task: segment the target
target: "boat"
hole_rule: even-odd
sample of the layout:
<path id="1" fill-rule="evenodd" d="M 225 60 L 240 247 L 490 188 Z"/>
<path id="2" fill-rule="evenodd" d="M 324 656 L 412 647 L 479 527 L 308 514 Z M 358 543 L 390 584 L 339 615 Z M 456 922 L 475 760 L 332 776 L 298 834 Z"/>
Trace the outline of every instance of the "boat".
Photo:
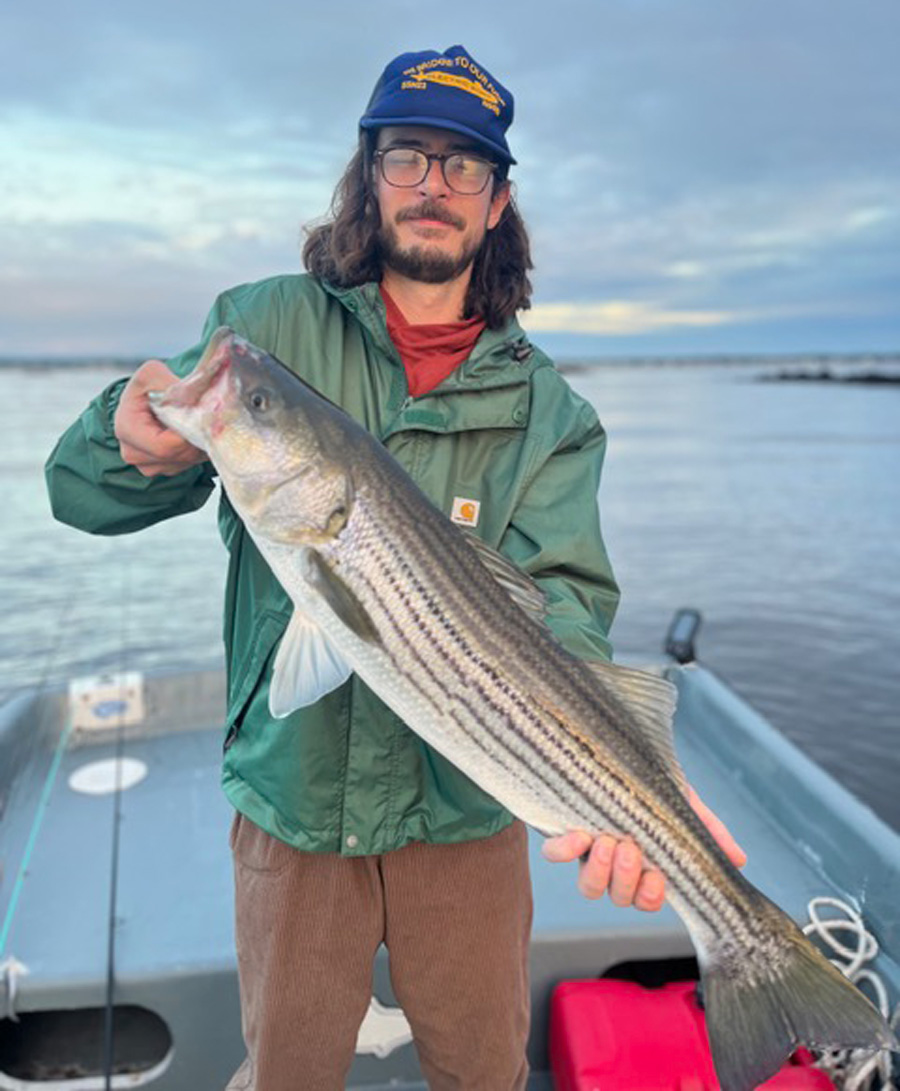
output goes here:
<path id="1" fill-rule="evenodd" d="M 223 1088 L 243 1058 L 232 922 L 232 882 L 228 835 L 232 812 L 219 786 L 225 694 L 221 672 L 187 671 L 85 678 L 63 686 L 16 694 L 0 711 L 0 1091 L 74 1091 L 148 1087 L 158 1091 L 204 1091 Z M 890 1012 L 900 995 L 900 836 L 788 741 L 696 656 L 697 611 L 679 612 L 666 639 L 667 660 L 658 667 L 680 691 L 675 726 L 677 749 L 689 780 L 747 850 L 747 877 L 803 924 L 817 898 L 835 899 L 864 922 L 865 972 L 874 974 Z M 698 978 L 690 937 L 674 911 L 644 914 L 581 898 L 576 889 L 574 867 L 546 863 L 536 833 L 530 843 L 535 907 L 531 962 L 533 1003 L 529 1091 L 554 1088 L 549 1044 L 551 1000 L 561 981 L 611 979 L 651 987 Z M 348 1087 L 356 1091 L 419 1091 L 425 1087 L 405 1018 L 391 991 L 385 950 L 376 959 L 372 1005 L 361 1029 Z M 819 928 L 850 943 L 851 923 L 828 925 Z"/>

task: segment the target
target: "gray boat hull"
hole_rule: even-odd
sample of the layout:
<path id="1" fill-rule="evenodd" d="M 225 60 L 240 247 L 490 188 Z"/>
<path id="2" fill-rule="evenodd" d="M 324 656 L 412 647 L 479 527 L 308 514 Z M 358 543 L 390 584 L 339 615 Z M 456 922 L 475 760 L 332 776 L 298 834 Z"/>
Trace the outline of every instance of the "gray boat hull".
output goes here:
<path id="1" fill-rule="evenodd" d="M 66 691 L 22 695 L 0 709 L 0 854 L 0 921 L 2 925 L 0 1012 L 19 1020 L 0 1019 L 0 1089 L 21 1087 L 14 1076 L 27 1057 L 83 1075 L 76 1081 L 27 1085 L 102 1089 L 102 1025 L 109 997 L 110 889 L 115 877 L 113 1026 L 118 1025 L 119 1058 L 134 1069 L 112 1085 L 182 1091 L 223 1087 L 244 1056 L 233 945 L 231 863 L 226 841 L 232 813 L 219 787 L 224 697 L 220 674 L 187 672 L 144 678 L 141 721 L 125 727 L 72 728 Z M 900 838 L 806 758 L 706 669 L 694 666 L 669 671 L 681 691 L 676 726 L 677 747 L 688 777 L 748 850 L 747 877 L 803 922 L 810 898 L 824 893 L 856 901 L 882 946 L 877 967 L 895 997 L 900 993 L 900 918 Z M 531 837 L 535 916 L 532 950 L 533 1025 L 529 1049 L 533 1088 L 551 1088 L 547 1054 L 549 996 L 558 980 L 608 975 L 660 981 L 691 975 L 693 951 L 675 913 L 642 914 L 583 899 L 576 893 L 573 868 L 548 865 L 540 855 L 540 838 Z M 390 1047 L 398 1022 L 395 1016 L 379 1051 L 358 1054 L 348 1086 L 367 1091 L 423 1087 L 414 1048 L 410 1042 Z M 120 756 L 143 767 L 143 776 L 126 789 L 90 793 L 72 788 L 74 774 Z M 386 1008 L 395 1007 L 384 949 L 375 962 L 375 997 Z M 113 860 L 113 834 L 118 822 L 118 852 Z"/>

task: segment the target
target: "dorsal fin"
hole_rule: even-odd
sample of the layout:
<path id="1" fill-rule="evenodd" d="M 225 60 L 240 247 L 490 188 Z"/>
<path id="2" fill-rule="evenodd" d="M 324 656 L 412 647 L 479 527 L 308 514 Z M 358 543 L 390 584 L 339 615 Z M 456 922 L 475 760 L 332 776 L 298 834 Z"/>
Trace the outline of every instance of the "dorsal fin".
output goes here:
<path id="1" fill-rule="evenodd" d="M 584 665 L 590 670 L 606 689 L 618 695 L 627 706 L 638 725 L 643 739 L 651 747 L 687 794 L 688 784 L 675 752 L 672 722 L 677 700 L 677 689 L 671 682 L 647 671 L 601 661 L 584 661 Z"/>
<path id="2" fill-rule="evenodd" d="M 516 603 L 523 610 L 536 622 L 544 624 L 546 616 L 546 599 L 544 594 L 532 578 L 525 573 L 506 557 L 465 528 L 460 528 L 469 544 L 474 550 L 485 567 Z"/>
<path id="3" fill-rule="evenodd" d="M 584 660 L 584 664 L 606 688 L 617 694 L 629 708 L 645 742 L 651 747 L 687 795 L 688 784 L 675 752 L 672 724 L 677 698 L 677 689 L 671 682 L 649 672 L 606 662 Z M 534 620 L 546 627 L 547 604 L 545 595 L 534 580 L 507 558 L 465 528 L 460 528 L 483 564 L 515 602 Z"/>

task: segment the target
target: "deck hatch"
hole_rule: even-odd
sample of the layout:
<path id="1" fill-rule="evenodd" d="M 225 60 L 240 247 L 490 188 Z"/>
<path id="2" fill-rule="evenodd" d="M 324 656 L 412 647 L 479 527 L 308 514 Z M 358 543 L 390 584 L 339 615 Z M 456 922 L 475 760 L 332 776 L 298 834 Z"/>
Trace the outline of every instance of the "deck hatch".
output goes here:
<path id="1" fill-rule="evenodd" d="M 103 1053 L 105 1008 L 97 1007 L 19 1013 L 18 1021 L 0 1019 L 0 1090 L 7 1091 L 101 1091 L 106 1087 Z M 113 1088 L 135 1088 L 152 1082 L 167 1068 L 172 1056 L 172 1036 L 164 1020 L 148 1009 L 133 1005 L 121 1005 L 114 1008 Z"/>

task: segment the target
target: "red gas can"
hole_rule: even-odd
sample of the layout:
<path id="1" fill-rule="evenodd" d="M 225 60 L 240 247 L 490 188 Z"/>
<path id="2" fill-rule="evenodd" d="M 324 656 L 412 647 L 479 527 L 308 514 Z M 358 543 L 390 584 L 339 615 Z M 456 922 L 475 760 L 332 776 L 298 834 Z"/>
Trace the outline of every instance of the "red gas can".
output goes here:
<path id="1" fill-rule="evenodd" d="M 673 983 L 658 989 L 648 989 L 634 983 L 607 979 L 564 982 L 557 986 L 551 999 L 550 1058 L 557 1091 L 719 1091 L 707 1038 L 704 1015 L 695 996 L 695 982 Z M 760 1086 L 767 1091 L 809 1091 L 834 1088 L 826 1073 L 811 1067 L 812 1056 L 800 1050 L 780 1072 Z"/>

